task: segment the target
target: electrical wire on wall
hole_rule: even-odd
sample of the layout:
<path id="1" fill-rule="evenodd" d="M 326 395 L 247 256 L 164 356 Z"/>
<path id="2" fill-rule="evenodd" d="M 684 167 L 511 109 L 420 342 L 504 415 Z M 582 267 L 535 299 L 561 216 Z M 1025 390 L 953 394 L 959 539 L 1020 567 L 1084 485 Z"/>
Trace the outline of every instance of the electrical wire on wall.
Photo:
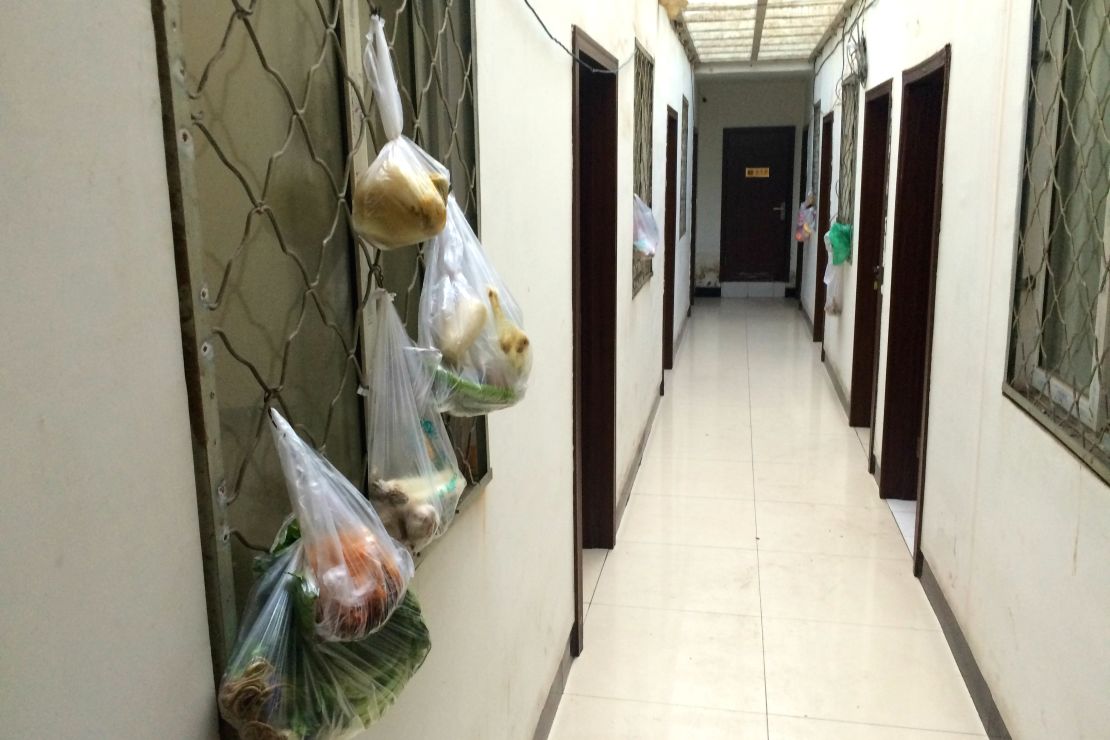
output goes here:
<path id="1" fill-rule="evenodd" d="M 598 67 L 586 59 L 582 58 L 576 54 L 562 42 L 551 32 L 529 0 L 522 0 L 539 23 L 550 40 L 559 46 L 564 52 L 570 56 L 575 63 L 587 68 L 592 72 L 603 74 L 617 74 L 627 65 L 632 62 L 635 57 L 635 52 L 622 62 L 613 70 Z"/>

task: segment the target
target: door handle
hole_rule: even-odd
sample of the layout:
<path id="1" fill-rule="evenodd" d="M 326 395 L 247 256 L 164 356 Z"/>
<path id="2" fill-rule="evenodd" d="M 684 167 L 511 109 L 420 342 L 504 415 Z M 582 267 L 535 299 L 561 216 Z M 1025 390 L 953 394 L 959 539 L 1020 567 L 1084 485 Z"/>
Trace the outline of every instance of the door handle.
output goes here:
<path id="1" fill-rule="evenodd" d="M 873 267 L 874 283 L 873 282 L 874 290 L 878 291 L 880 290 L 884 280 L 884 266 L 880 264 Z"/>
<path id="2" fill-rule="evenodd" d="M 786 218 L 786 205 L 785 201 L 776 207 L 773 207 L 772 210 L 778 212 L 780 219 L 784 221 Z"/>

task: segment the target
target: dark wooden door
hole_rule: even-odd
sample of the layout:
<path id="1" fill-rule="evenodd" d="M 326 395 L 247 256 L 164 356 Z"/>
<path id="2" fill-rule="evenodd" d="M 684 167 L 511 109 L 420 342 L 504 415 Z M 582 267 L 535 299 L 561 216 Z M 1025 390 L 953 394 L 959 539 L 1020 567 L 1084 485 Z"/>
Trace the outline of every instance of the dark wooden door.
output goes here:
<path id="1" fill-rule="evenodd" d="M 762 128 L 732 128 L 724 130 L 721 219 L 721 281 L 785 282 L 788 276 L 791 235 L 790 215 L 791 211 L 795 131 L 794 127 L 766 127 Z"/>
<path id="2" fill-rule="evenodd" d="M 891 264 L 890 299 L 890 328 L 888 341 L 880 485 L 881 498 L 917 499 L 918 529 L 915 546 L 915 573 L 920 571 L 920 524 L 923 507 L 924 464 L 927 434 L 929 371 L 931 353 L 939 232 L 949 49 L 903 74 L 902 112 L 895 207 L 894 241 Z"/>
<path id="3" fill-rule="evenodd" d="M 883 249 L 885 232 L 891 99 L 891 83 L 887 82 L 868 93 L 865 105 L 860 202 L 858 229 L 857 275 L 855 298 L 855 320 L 849 413 L 849 424 L 854 427 L 872 427 L 873 403 L 878 378 L 877 353 L 879 335 Z"/>
<path id="4" fill-rule="evenodd" d="M 687 314 L 691 313 L 696 291 L 696 249 L 697 217 L 698 177 L 698 166 L 699 146 L 698 129 L 694 128 L 692 136 L 692 144 L 691 201 L 689 206 L 691 219 L 690 234 L 689 304 Z"/>
<path id="5" fill-rule="evenodd" d="M 575 620 L 571 638 L 572 653 L 578 655 L 583 647 L 582 548 L 612 548 L 616 529 L 615 429 L 616 425 L 616 302 L 617 266 L 627 264 L 617 256 L 617 75 L 591 71 L 579 63 L 574 67 L 572 121 L 574 178 L 573 182 L 572 239 L 574 503 L 575 529 L 574 556 Z M 617 70 L 617 59 L 575 27 L 573 43 L 578 56 L 599 69 Z"/>
<path id="6" fill-rule="evenodd" d="M 676 112 L 668 106 L 667 113 L 666 146 L 666 170 L 664 232 L 664 278 L 662 332 L 662 366 L 664 370 L 673 369 L 674 359 L 674 316 L 675 262 L 677 223 L 677 204 L 678 132 L 678 117 Z"/>
<path id="7" fill-rule="evenodd" d="M 832 182 L 833 113 L 829 112 L 822 121 L 818 221 L 818 230 L 815 236 L 816 264 L 814 312 L 813 321 L 813 342 L 823 342 L 825 319 L 826 286 L 824 282 L 824 275 L 829 260 L 823 241 L 824 235 L 828 230 L 831 220 L 829 210 L 831 206 L 830 193 Z"/>

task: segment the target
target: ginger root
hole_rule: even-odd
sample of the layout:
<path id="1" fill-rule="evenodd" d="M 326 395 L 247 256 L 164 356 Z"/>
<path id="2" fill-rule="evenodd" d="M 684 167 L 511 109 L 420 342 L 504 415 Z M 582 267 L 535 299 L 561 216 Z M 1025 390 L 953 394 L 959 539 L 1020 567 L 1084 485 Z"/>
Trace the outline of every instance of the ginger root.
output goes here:
<path id="1" fill-rule="evenodd" d="M 494 287 L 488 286 L 488 296 L 495 323 L 499 345 L 506 357 L 511 367 L 518 373 L 524 372 L 530 363 L 530 342 L 524 331 L 505 315 L 500 300 L 500 295 Z"/>
<path id="2" fill-rule="evenodd" d="M 388 152 L 384 149 L 376 161 L 356 179 L 353 197 L 353 225 L 358 234 L 376 246 L 388 249 L 411 245 L 427 240 L 442 231 L 446 222 L 446 201 L 449 188 L 449 180 L 439 172 L 426 170 L 411 162 L 401 152 Z"/>

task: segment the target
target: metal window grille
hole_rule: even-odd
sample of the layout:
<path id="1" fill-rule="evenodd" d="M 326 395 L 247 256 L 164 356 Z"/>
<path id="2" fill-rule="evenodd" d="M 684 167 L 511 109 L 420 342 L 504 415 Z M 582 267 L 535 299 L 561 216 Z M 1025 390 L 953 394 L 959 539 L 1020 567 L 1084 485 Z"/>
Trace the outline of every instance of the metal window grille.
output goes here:
<path id="1" fill-rule="evenodd" d="M 842 84 L 842 103 L 838 198 L 838 219 L 841 223 L 852 224 L 854 217 L 856 158 L 859 109 L 859 82 L 852 81 Z"/>
<path id="2" fill-rule="evenodd" d="M 413 328 L 423 270 L 416 247 L 381 253 L 359 239 L 351 227 L 350 188 L 384 141 L 377 109 L 364 83 L 361 54 L 372 8 L 364 0 L 288 0 L 278 3 L 238 0 L 154 0 L 181 308 L 214 668 L 219 675 L 234 641 L 238 610 L 252 581 L 251 562 L 256 550 L 266 547 L 290 508 L 266 420 L 267 407 L 278 407 L 295 428 L 365 492 L 367 473 L 367 444 L 362 391 L 368 384 L 371 288 L 383 287 L 396 294 L 396 308 Z M 378 0 L 390 41 L 405 110 L 406 133 L 450 169 L 455 196 L 474 222 L 478 211 L 472 0 Z M 447 420 L 461 466 L 473 484 L 487 474 L 483 419 Z"/>
<path id="3" fill-rule="evenodd" d="M 1104 477 L 1110 481 L 1110 397 L 1107 386 L 1107 351 L 1110 304 L 1110 0 L 1035 0 L 1027 92 L 1026 129 L 1006 393 Z"/>
<path id="4" fill-rule="evenodd" d="M 687 180 L 690 155 L 689 146 L 689 127 L 690 121 L 689 100 L 683 95 L 682 104 L 682 122 L 680 147 L 682 147 L 681 170 L 679 226 L 679 236 L 684 236 L 687 230 L 688 208 L 688 185 Z"/>
<path id="5" fill-rule="evenodd" d="M 634 102 L 633 183 L 635 193 L 648 205 L 652 205 L 654 94 L 654 62 L 637 42 L 634 66 Z M 634 253 L 631 258 L 633 270 L 633 296 L 637 293 L 653 276 L 653 260 L 637 258 Z"/>

